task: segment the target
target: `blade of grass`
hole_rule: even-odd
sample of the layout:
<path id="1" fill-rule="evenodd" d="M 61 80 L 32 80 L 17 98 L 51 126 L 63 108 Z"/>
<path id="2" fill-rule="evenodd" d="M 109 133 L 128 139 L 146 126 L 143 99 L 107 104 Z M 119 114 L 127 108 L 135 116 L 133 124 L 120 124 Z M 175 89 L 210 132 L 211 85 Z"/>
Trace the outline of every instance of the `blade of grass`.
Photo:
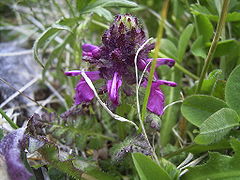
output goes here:
<path id="1" fill-rule="evenodd" d="M 206 75 L 209 68 L 211 62 L 214 56 L 214 53 L 216 49 L 217 45 L 218 42 L 223 28 L 224 28 L 226 18 L 228 10 L 228 7 L 230 0 L 224 0 L 222 7 L 221 15 L 220 16 L 217 26 L 216 32 L 215 34 L 209 50 L 207 57 L 206 57 L 205 61 L 200 77 L 198 85 L 195 92 L 197 95 L 200 91 L 203 83 L 203 81 Z"/>
<path id="2" fill-rule="evenodd" d="M 146 87 L 144 99 L 142 109 L 142 121 L 144 121 L 146 114 L 147 108 L 146 110 L 149 97 L 154 74 L 156 66 L 156 60 L 158 56 L 158 54 L 160 47 L 160 42 L 162 38 L 163 34 L 164 27 L 164 23 L 167 15 L 168 8 L 168 4 L 169 0 L 165 0 L 163 4 L 162 11 L 161 15 L 162 19 L 160 19 L 160 22 L 157 34 L 157 36 L 154 53 L 153 61 L 151 65 L 150 72 L 148 79 L 147 87 Z"/>
<path id="3" fill-rule="evenodd" d="M 12 128 L 17 129 L 19 128 L 7 115 L 0 107 L 0 113 L 6 120 Z"/>

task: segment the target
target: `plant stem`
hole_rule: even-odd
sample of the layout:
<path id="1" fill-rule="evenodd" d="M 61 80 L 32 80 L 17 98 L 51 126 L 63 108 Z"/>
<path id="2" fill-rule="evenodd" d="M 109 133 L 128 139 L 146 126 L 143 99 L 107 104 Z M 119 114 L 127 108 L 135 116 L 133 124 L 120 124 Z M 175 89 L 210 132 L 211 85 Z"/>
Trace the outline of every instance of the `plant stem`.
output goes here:
<path id="1" fill-rule="evenodd" d="M 220 38 L 221 32 L 225 24 L 225 22 L 227 14 L 229 2 L 231 0 L 224 0 L 221 13 L 220 18 L 218 22 L 216 32 L 213 39 L 212 43 L 205 61 L 200 77 L 198 85 L 195 93 L 198 94 L 200 92 L 203 82 L 204 79 L 206 75 L 209 68 L 211 62 L 214 56 L 214 53 L 216 49 L 219 38 Z"/>
<path id="2" fill-rule="evenodd" d="M 176 61 L 174 67 L 181 71 L 182 72 L 195 80 L 199 80 L 199 77 L 189 71 L 177 62 Z M 165 58 L 169 58 L 170 57 L 161 52 L 158 53 L 159 57 Z"/>
<path id="3" fill-rule="evenodd" d="M 182 66 L 176 62 L 175 65 L 176 68 L 182 72 L 195 80 L 198 80 L 199 78 L 199 77 L 195 75 L 186 69 Z"/>
<path id="4" fill-rule="evenodd" d="M 6 120 L 10 125 L 12 128 L 17 129 L 19 128 L 7 115 L 0 107 L 0 113 Z"/>
<path id="5" fill-rule="evenodd" d="M 157 34 L 157 36 L 154 53 L 153 60 L 151 66 L 146 89 L 143 103 L 142 110 L 142 121 L 144 121 L 146 113 L 147 109 L 146 111 L 149 96 L 150 94 L 151 87 L 156 66 L 156 60 L 158 56 L 158 54 L 160 47 L 160 42 L 162 38 L 163 34 L 164 27 L 164 23 L 167 15 L 168 8 L 168 4 L 169 0 L 165 0 L 163 4 L 161 16 L 160 22 Z"/>

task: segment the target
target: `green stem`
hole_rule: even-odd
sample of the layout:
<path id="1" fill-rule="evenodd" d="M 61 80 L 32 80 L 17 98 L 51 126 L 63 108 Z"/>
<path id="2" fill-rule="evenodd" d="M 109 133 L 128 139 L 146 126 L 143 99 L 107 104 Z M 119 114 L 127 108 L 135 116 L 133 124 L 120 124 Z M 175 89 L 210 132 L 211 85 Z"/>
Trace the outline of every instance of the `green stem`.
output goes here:
<path id="1" fill-rule="evenodd" d="M 19 128 L 7 115 L 0 107 L 0 113 L 6 120 L 10 125 L 12 128 L 17 129 Z"/>
<path id="2" fill-rule="evenodd" d="M 181 71 L 185 74 L 194 79 L 194 80 L 198 80 L 199 78 L 199 77 L 195 75 L 186 69 L 182 66 L 176 62 L 175 65 L 176 68 Z"/>
<path id="3" fill-rule="evenodd" d="M 108 25 L 98 21 L 92 19 L 91 21 L 93 21 L 91 22 L 97 25 L 106 29 L 110 28 L 109 27 Z"/>
<path id="4" fill-rule="evenodd" d="M 178 70 L 182 71 L 182 72 L 195 80 L 199 80 L 199 77 L 195 75 L 189 71 L 179 64 L 180 63 L 175 62 L 174 68 L 175 66 Z M 159 57 L 165 58 L 169 58 L 170 57 L 161 52 L 158 53 Z"/>
<path id="5" fill-rule="evenodd" d="M 156 61 L 160 47 L 160 42 L 163 36 L 164 24 L 167 14 L 169 0 L 165 0 L 163 3 L 162 12 L 161 14 L 162 18 L 160 21 L 159 28 L 157 34 L 156 45 L 155 43 L 154 59 L 151 65 L 150 74 L 149 74 L 147 87 L 145 93 L 144 100 L 142 108 L 142 112 L 141 117 L 143 118 L 139 118 L 141 127 L 141 129 L 149 144 L 153 151 L 153 157 L 156 161 L 159 165 L 160 164 L 157 156 L 148 139 L 144 125 L 143 121 L 144 122 L 147 109 L 146 110 L 147 106 L 148 100 L 150 93 L 152 83 L 157 61 Z"/>
<path id="6" fill-rule="evenodd" d="M 200 77 L 198 85 L 195 93 L 198 94 L 200 92 L 203 82 L 204 79 L 206 75 L 209 68 L 211 62 L 214 56 L 214 53 L 216 49 L 219 38 L 220 38 L 221 32 L 225 24 L 225 22 L 227 14 L 229 2 L 231 0 L 224 0 L 223 4 L 220 18 L 218 22 L 216 32 L 213 39 L 212 43 L 205 61 Z"/>
<path id="7" fill-rule="evenodd" d="M 147 109 L 147 105 L 150 93 L 152 83 L 157 61 L 156 60 L 158 56 L 158 54 L 160 47 L 160 42 L 162 38 L 163 34 L 164 27 L 164 23 L 167 15 L 168 4 L 168 0 L 165 0 L 163 6 L 161 16 L 162 18 L 160 20 L 160 24 L 158 29 L 157 36 L 154 53 L 153 60 L 151 64 L 150 72 L 149 74 L 148 81 L 145 93 L 142 109 L 142 121 L 144 121 L 146 114 Z"/>

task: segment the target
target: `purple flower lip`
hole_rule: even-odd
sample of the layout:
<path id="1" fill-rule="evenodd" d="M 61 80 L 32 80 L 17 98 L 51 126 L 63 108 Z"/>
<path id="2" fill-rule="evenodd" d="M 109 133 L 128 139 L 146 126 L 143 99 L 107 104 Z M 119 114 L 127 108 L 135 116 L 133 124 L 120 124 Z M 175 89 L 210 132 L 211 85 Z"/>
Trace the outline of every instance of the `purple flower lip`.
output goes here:
<path id="1" fill-rule="evenodd" d="M 88 85 L 86 81 L 82 78 L 78 83 L 75 89 L 76 92 L 75 97 L 75 103 L 76 105 L 80 104 L 84 102 L 90 102 L 94 97 L 94 93 L 90 87 Z M 101 78 L 100 76 L 100 72 L 98 71 L 86 71 L 85 73 L 88 77 L 90 80 L 95 81 Z M 65 72 L 65 75 L 72 76 L 82 75 L 80 74 L 84 71 L 76 70 L 75 71 L 71 71 Z"/>
<path id="2" fill-rule="evenodd" d="M 163 80 L 158 80 L 155 82 L 153 83 L 157 83 L 155 84 L 159 86 L 160 85 L 165 85 L 173 87 L 176 87 L 177 85 L 177 83 L 169 81 Z"/>
<path id="3" fill-rule="evenodd" d="M 85 52 L 93 52 L 91 51 L 95 50 L 99 49 L 99 47 L 91 44 L 83 44 L 82 46 L 82 50 Z"/>
<path id="4" fill-rule="evenodd" d="M 157 67 L 163 65 L 168 65 L 169 67 L 173 67 L 175 64 L 175 60 L 168 58 L 159 58 L 155 59 L 157 60 Z M 153 59 L 147 59 L 146 61 L 147 63 L 153 61 Z"/>
<path id="5" fill-rule="evenodd" d="M 108 80 L 107 83 L 107 88 L 110 99 L 113 103 L 113 104 L 118 105 L 119 105 L 119 98 L 118 91 L 121 85 L 122 85 L 122 81 L 120 76 L 119 76 L 117 72 L 116 73 L 115 71 L 114 76 L 112 80 Z"/>
<path id="6" fill-rule="evenodd" d="M 97 79 L 101 78 L 100 77 L 100 71 L 84 71 L 86 75 L 92 80 Z M 83 71 L 77 70 L 71 70 L 73 71 L 68 71 L 64 73 L 65 75 L 70 76 L 76 76 L 81 75 L 81 74 Z"/>

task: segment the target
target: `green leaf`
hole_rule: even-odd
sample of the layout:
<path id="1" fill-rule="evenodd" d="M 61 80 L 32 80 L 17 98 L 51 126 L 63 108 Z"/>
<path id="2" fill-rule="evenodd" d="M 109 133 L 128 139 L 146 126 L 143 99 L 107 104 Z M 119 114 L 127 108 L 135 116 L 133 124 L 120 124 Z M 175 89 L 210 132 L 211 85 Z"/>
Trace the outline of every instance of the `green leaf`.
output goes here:
<path id="1" fill-rule="evenodd" d="M 205 7 L 200 5 L 201 4 L 193 4 L 195 5 L 191 5 L 191 10 L 192 14 L 198 15 L 200 14 L 207 17 L 211 20 L 216 22 L 217 21 L 218 21 L 219 16 L 214 14 L 211 14 L 209 10 Z M 240 13 L 238 12 L 230 12 L 232 13 L 228 13 L 226 18 L 226 22 L 235 22 L 240 20 Z"/>
<path id="2" fill-rule="evenodd" d="M 213 28 L 212 24 L 208 18 L 208 17 L 205 16 L 201 14 L 200 14 L 196 16 L 197 25 L 197 29 L 199 33 L 199 35 L 203 36 L 203 42 L 207 42 L 210 41 L 211 38 L 213 34 Z"/>
<path id="3" fill-rule="evenodd" d="M 161 130 L 160 142 L 163 147 L 167 144 L 168 144 L 173 134 L 172 129 L 176 124 L 177 120 L 178 122 L 178 117 L 180 109 L 180 104 L 176 104 L 167 108 L 162 118 L 163 119 L 162 123 Z M 173 88 L 171 87 L 162 87 L 163 90 L 166 97 L 165 103 L 168 104 L 169 104 L 180 99 L 180 92 L 181 82 L 182 72 L 176 69 L 173 69 L 175 70 L 167 75 L 170 75 L 168 79 L 171 81 L 176 82 L 178 83 L 178 87 Z"/>
<path id="4" fill-rule="evenodd" d="M 221 99 L 225 99 L 225 91 L 226 81 L 224 80 L 218 79 L 220 80 L 217 80 L 214 86 L 214 91 L 213 89 L 212 94 L 213 96 Z"/>
<path id="5" fill-rule="evenodd" d="M 200 127 L 203 122 L 210 116 L 214 113 L 223 108 L 224 108 L 228 107 L 226 103 L 223 101 L 217 98 L 211 96 L 201 95 L 194 95 L 185 99 L 182 105 L 181 110 L 183 115 L 187 120 L 193 124 L 198 127 Z"/>
<path id="6" fill-rule="evenodd" d="M 230 39 L 228 40 L 220 41 L 217 45 L 216 52 L 215 50 L 214 56 L 217 57 L 229 55 L 231 55 L 235 53 L 238 47 L 238 44 L 236 40 Z"/>
<path id="7" fill-rule="evenodd" d="M 99 180 L 114 180 L 118 179 L 114 177 L 113 176 L 106 173 L 102 171 L 95 168 L 96 169 L 88 170 L 86 171 L 87 175 L 88 176 L 83 176 L 83 178 L 85 177 L 89 177 L 89 175 Z"/>
<path id="8" fill-rule="evenodd" d="M 156 164 L 151 158 L 144 155 L 140 153 L 133 153 L 132 156 L 133 161 L 138 173 L 141 180 L 150 180 L 159 179 L 161 176 L 161 179 L 166 180 L 171 180 L 171 179 L 165 170 L 161 167 Z"/>
<path id="9" fill-rule="evenodd" d="M 182 62 L 183 58 L 189 42 L 191 36 L 193 31 L 194 26 L 191 24 L 189 24 L 184 30 L 181 35 L 178 43 L 178 62 Z"/>
<path id="10" fill-rule="evenodd" d="M 59 159 L 59 151 L 56 146 L 51 145 L 47 146 L 47 145 L 42 148 L 39 151 L 45 160 L 46 161 L 48 162 L 50 167 L 52 166 L 53 167 L 67 174 L 75 179 L 85 179 L 85 177 L 88 177 L 90 179 L 94 179 L 92 175 L 87 174 L 87 167 L 91 166 L 90 165 L 89 162 L 85 162 L 83 161 L 81 162 L 82 166 L 83 167 L 83 163 L 84 164 L 84 168 L 83 168 L 79 168 L 78 165 L 79 160 L 76 159 L 72 160 L 73 159 L 69 160 L 61 161 Z"/>
<path id="11" fill-rule="evenodd" d="M 179 180 L 180 170 L 178 170 L 176 166 L 174 164 L 167 160 L 163 158 L 162 157 L 160 164 L 170 177 L 172 180 Z"/>
<path id="12" fill-rule="evenodd" d="M 194 56 L 198 56 L 203 58 L 205 59 L 207 55 L 206 56 L 206 51 L 205 46 L 203 41 L 203 37 L 202 35 L 198 37 L 193 43 L 191 48 L 191 52 L 192 52 Z"/>
<path id="13" fill-rule="evenodd" d="M 231 12 L 233 13 L 228 13 L 226 20 L 228 22 L 240 21 L 240 13 L 238 12 Z"/>
<path id="14" fill-rule="evenodd" d="M 216 69 L 212 71 L 208 76 L 208 78 L 203 81 L 203 84 L 201 89 L 201 93 L 204 93 L 205 95 L 205 93 L 210 95 L 211 94 L 215 91 L 217 80 L 219 80 L 221 73 L 222 75 L 222 70 L 220 69 Z"/>
<path id="15" fill-rule="evenodd" d="M 236 110 L 237 113 L 240 114 L 240 65 L 236 67 L 230 75 L 227 81 L 225 90 L 225 94 L 226 102 L 232 109 Z"/>
<path id="16" fill-rule="evenodd" d="M 70 39 L 71 41 L 71 34 L 69 34 L 63 41 L 63 42 L 57 45 L 53 50 L 47 60 L 45 64 L 44 68 L 42 72 L 43 79 L 45 79 L 45 74 L 51 64 L 54 59 L 55 58 L 59 58 L 62 53 L 64 48 L 65 48 L 66 44 L 69 43 Z"/>
<path id="17" fill-rule="evenodd" d="M 94 8 L 103 7 L 123 7 L 132 8 L 137 7 L 137 4 L 134 2 L 126 0 L 97 0 L 97 1 L 90 3 L 79 13 L 86 13 L 93 12 Z"/>
<path id="18" fill-rule="evenodd" d="M 208 161 L 205 164 L 193 167 L 188 167 L 189 171 L 181 178 L 184 180 L 207 180 L 205 179 L 214 180 L 238 180 L 240 176 L 239 166 L 240 158 L 240 143 L 239 141 L 235 139 L 231 139 L 231 145 L 235 152 L 235 153 L 232 157 L 230 156 L 222 155 L 219 153 L 213 152 L 209 153 L 210 157 Z"/>
<path id="19" fill-rule="evenodd" d="M 41 60 L 38 53 L 39 48 L 43 46 L 48 40 L 50 38 L 58 33 L 63 30 L 67 30 L 67 31 L 71 32 L 71 30 L 70 26 L 71 26 L 77 22 L 77 19 L 75 18 L 64 18 L 57 22 L 53 25 L 44 31 L 39 38 L 38 37 L 34 43 L 33 48 L 34 57 L 37 62 L 44 68 L 44 64 Z"/>
<path id="20" fill-rule="evenodd" d="M 219 142 L 207 145 L 199 144 L 194 144 L 187 149 L 186 152 L 189 152 L 193 154 L 197 154 L 208 151 L 216 150 L 220 150 L 229 149 L 230 147 L 229 141 L 228 139 L 224 139 L 220 141 Z"/>
<path id="21" fill-rule="evenodd" d="M 167 39 L 162 39 L 161 42 L 161 46 L 160 51 L 167 56 L 174 59 L 177 59 L 177 49 L 173 42 Z"/>
<path id="22" fill-rule="evenodd" d="M 216 142 L 222 139 L 225 135 L 229 133 L 230 130 L 234 127 L 239 125 L 239 118 L 237 114 L 234 110 L 227 108 L 222 108 L 222 109 L 218 111 L 212 115 L 206 120 L 201 124 L 200 129 L 200 134 L 195 138 L 195 142 L 199 144 L 210 144 L 214 142 Z"/>
<path id="23" fill-rule="evenodd" d="M 91 11 L 93 12 L 100 16 L 100 17 L 104 17 L 107 21 L 112 21 L 113 20 L 113 16 L 112 16 L 111 12 L 106 9 L 102 7 L 98 7 L 96 8 L 95 8 Z"/>

